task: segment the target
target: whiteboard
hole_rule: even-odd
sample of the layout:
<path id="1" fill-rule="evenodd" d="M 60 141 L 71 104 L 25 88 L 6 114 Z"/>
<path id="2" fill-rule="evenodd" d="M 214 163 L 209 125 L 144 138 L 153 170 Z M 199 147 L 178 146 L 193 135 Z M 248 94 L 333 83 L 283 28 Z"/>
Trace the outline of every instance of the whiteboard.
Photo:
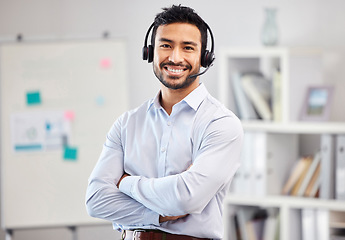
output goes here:
<path id="1" fill-rule="evenodd" d="M 126 45 L 123 40 L 106 40 L 58 42 L 13 43 L 0 45 L 1 129 L 1 182 L 2 224 L 7 229 L 59 226 L 74 226 L 97 223 L 101 221 L 88 216 L 85 207 L 85 196 L 88 178 L 100 154 L 107 133 L 116 118 L 128 108 L 128 101 L 126 81 Z"/>

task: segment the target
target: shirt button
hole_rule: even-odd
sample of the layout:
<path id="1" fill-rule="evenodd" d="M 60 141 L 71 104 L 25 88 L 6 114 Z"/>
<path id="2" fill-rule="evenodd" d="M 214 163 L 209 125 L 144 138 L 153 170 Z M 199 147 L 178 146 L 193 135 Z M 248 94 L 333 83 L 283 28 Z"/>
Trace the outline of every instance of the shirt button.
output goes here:
<path id="1" fill-rule="evenodd" d="M 161 152 L 165 152 L 166 150 L 165 146 L 164 148 L 163 146 L 161 149 Z"/>
<path id="2" fill-rule="evenodd" d="M 172 126 L 170 125 L 172 124 L 170 120 L 168 123 L 167 121 L 167 125 L 170 126 Z"/>

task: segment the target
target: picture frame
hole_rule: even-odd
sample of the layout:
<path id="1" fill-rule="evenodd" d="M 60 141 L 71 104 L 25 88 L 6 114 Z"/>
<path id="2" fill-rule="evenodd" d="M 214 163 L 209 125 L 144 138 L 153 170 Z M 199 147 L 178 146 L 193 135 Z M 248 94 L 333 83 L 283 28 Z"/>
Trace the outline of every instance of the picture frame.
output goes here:
<path id="1" fill-rule="evenodd" d="M 307 89 L 303 105 L 301 115 L 301 120 L 308 121 L 327 121 L 329 118 L 331 106 L 331 101 L 333 96 L 333 92 L 334 88 L 331 86 L 311 86 Z"/>

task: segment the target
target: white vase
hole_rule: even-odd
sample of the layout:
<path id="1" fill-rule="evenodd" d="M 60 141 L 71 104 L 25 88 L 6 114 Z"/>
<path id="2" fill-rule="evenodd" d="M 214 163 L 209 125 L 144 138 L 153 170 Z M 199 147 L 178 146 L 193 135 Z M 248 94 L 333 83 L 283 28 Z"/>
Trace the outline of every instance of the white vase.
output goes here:
<path id="1" fill-rule="evenodd" d="M 278 44 L 278 37 L 279 39 L 278 32 L 278 27 L 276 21 L 276 9 L 272 8 L 266 8 L 265 11 L 265 19 L 264 24 L 262 30 L 262 37 L 261 35 L 263 45 L 268 46 L 274 46 Z"/>

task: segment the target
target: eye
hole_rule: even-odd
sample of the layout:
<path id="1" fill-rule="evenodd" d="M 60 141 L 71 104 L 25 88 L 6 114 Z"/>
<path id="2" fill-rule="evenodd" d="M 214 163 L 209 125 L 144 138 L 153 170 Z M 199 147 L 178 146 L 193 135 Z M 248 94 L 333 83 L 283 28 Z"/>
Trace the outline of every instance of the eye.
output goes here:
<path id="1" fill-rule="evenodd" d="M 185 50 L 189 51 L 193 51 L 194 49 L 195 48 L 191 46 L 187 46 L 186 45 Z"/>
<path id="2" fill-rule="evenodd" d="M 170 45 L 168 44 L 161 44 L 160 47 L 163 48 L 170 48 Z"/>

